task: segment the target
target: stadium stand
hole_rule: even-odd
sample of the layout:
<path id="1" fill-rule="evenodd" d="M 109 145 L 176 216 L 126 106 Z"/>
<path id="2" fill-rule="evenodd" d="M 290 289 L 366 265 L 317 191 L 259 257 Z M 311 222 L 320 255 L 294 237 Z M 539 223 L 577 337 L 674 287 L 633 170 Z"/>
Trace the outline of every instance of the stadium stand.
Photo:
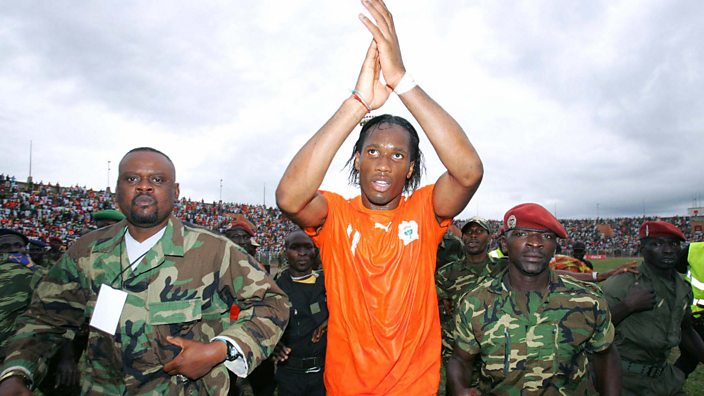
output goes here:
<path id="1" fill-rule="evenodd" d="M 0 226 L 17 230 L 32 238 L 47 241 L 53 237 L 60 238 L 65 244 L 69 244 L 87 231 L 95 228 L 91 221 L 92 213 L 113 207 L 112 196 L 108 191 L 100 191 L 78 186 L 65 187 L 45 183 L 30 184 L 17 181 L 14 176 L 0 175 Z M 296 227 L 276 208 L 243 203 L 209 203 L 182 198 L 176 206 L 176 215 L 185 221 L 220 232 L 227 229 L 233 215 L 239 213 L 243 215 L 257 226 L 257 240 L 261 246 L 258 250 L 258 259 L 267 263 L 278 259 L 282 249 L 285 236 Z M 644 220 L 665 220 L 678 226 L 690 241 L 703 240 L 702 232 L 692 233 L 688 216 L 670 217 L 647 217 L 584 219 L 560 219 L 570 236 L 562 242 L 563 251 L 571 251 L 572 244 L 577 241 L 585 242 L 589 255 L 626 256 L 637 256 L 638 238 L 638 228 Z M 492 229 L 499 230 L 500 220 L 490 220 Z M 461 226 L 465 220 L 456 220 L 455 224 Z"/>

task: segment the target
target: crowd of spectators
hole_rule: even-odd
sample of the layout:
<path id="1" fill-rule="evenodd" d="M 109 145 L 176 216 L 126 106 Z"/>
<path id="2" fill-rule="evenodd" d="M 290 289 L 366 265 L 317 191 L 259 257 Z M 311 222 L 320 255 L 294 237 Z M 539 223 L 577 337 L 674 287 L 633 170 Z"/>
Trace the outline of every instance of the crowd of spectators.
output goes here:
<path id="1" fill-rule="evenodd" d="M 623 256 L 628 257 L 637 256 L 639 243 L 638 233 L 640 225 L 646 220 L 661 220 L 669 222 L 675 225 L 685 233 L 688 241 L 699 241 L 704 240 L 704 235 L 700 232 L 693 232 L 690 223 L 690 218 L 685 216 L 663 217 L 639 217 L 604 218 L 594 219 L 559 219 L 567 231 L 568 238 L 558 241 L 563 252 L 571 253 L 574 242 L 583 242 L 586 247 L 587 255 Z M 497 220 L 489 220 L 492 229 L 497 232 L 502 227 L 502 222 Z M 460 229 L 464 221 L 456 219 L 455 223 Z M 496 248 L 496 242 L 491 245 L 492 249 Z"/>
<path id="2" fill-rule="evenodd" d="M 77 186 L 65 187 L 45 183 L 32 184 L 17 182 L 14 176 L 0 175 L 0 227 L 14 229 L 31 238 L 47 241 L 51 238 L 59 238 L 67 245 L 86 232 L 95 228 L 92 222 L 92 213 L 105 209 L 113 208 L 113 199 L 110 193 Z M 278 258 L 282 250 L 285 236 L 297 227 L 274 208 L 243 203 L 232 203 L 193 201 L 182 198 L 175 207 L 175 214 L 185 221 L 219 232 L 227 230 L 234 214 L 242 214 L 257 227 L 256 239 L 260 246 L 257 253 L 259 259 L 266 262 Z M 586 244 L 588 254 L 602 254 L 612 256 L 637 256 L 638 238 L 638 228 L 643 221 L 661 219 L 677 225 L 690 240 L 702 240 L 701 232 L 692 233 L 688 217 L 677 216 L 666 218 L 644 217 L 597 219 L 560 219 L 568 232 L 569 238 L 561 242 L 563 250 L 569 252 L 574 242 L 580 241 Z M 492 228 L 497 231 L 501 225 L 500 221 L 490 220 Z M 456 224 L 461 227 L 463 221 L 457 219 Z"/>
<path id="3" fill-rule="evenodd" d="M 58 238 L 68 245 L 86 232 L 96 228 L 92 221 L 92 214 L 100 210 L 113 208 L 113 197 L 109 192 L 97 191 L 84 187 L 77 186 L 65 187 L 45 183 L 30 184 L 16 181 L 14 177 L 0 174 L 0 227 L 14 229 L 33 239 L 47 241 L 51 238 Z M 285 236 L 297 227 L 284 217 L 278 209 L 257 205 L 233 203 L 207 203 L 183 198 L 176 204 L 174 213 L 184 221 L 222 233 L 228 228 L 233 216 L 238 213 L 243 215 L 257 227 L 256 239 L 260 246 L 257 253 L 260 259 L 267 262 L 273 258 L 277 258 L 282 250 Z"/>

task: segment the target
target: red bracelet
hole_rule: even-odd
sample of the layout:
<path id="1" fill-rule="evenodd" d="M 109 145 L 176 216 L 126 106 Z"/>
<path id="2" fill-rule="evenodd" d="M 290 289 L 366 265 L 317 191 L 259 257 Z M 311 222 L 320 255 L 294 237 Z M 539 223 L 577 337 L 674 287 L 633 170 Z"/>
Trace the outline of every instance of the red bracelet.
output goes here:
<path id="1" fill-rule="evenodd" d="M 370 107 L 362 97 L 357 90 L 353 90 L 352 93 L 352 97 L 365 107 L 368 113 L 372 111 L 371 107 Z"/>

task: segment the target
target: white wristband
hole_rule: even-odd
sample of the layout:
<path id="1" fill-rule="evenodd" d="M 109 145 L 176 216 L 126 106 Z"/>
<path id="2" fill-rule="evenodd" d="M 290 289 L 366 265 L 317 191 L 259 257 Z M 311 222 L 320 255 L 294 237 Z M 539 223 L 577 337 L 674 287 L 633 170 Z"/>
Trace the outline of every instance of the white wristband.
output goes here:
<path id="1" fill-rule="evenodd" d="M 397 95 L 401 95 L 409 91 L 418 85 L 410 73 L 406 72 L 402 77 L 400 81 L 399 81 L 394 89 L 394 91 Z"/>
<path id="2" fill-rule="evenodd" d="M 598 277 L 598 272 L 592 272 L 592 277 L 593 281 L 597 281 Z"/>

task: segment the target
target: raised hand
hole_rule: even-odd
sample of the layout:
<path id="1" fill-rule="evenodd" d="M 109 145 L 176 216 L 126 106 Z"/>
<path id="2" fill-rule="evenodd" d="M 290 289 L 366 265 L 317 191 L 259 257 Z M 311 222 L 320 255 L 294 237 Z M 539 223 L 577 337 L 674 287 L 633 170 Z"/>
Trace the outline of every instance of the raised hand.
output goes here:
<path id="1" fill-rule="evenodd" d="M 380 81 L 380 71 L 379 54 L 376 42 L 372 41 L 367 51 L 355 88 L 362 101 L 364 106 L 368 106 L 369 111 L 379 108 L 386 102 L 392 90 Z"/>
<path id="2" fill-rule="evenodd" d="M 399 43 L 392 16 L 383 1 L 379 0 L 362 0 L 362 3 L 374 19 L 375 23 L 365 16 L 360 14 L 359 18 L 372 35 L 378 49 L 380 66 L 385 80 L 391 89 L 395 88 L 398 83 L 406 72 L 402 59 Z"/>

